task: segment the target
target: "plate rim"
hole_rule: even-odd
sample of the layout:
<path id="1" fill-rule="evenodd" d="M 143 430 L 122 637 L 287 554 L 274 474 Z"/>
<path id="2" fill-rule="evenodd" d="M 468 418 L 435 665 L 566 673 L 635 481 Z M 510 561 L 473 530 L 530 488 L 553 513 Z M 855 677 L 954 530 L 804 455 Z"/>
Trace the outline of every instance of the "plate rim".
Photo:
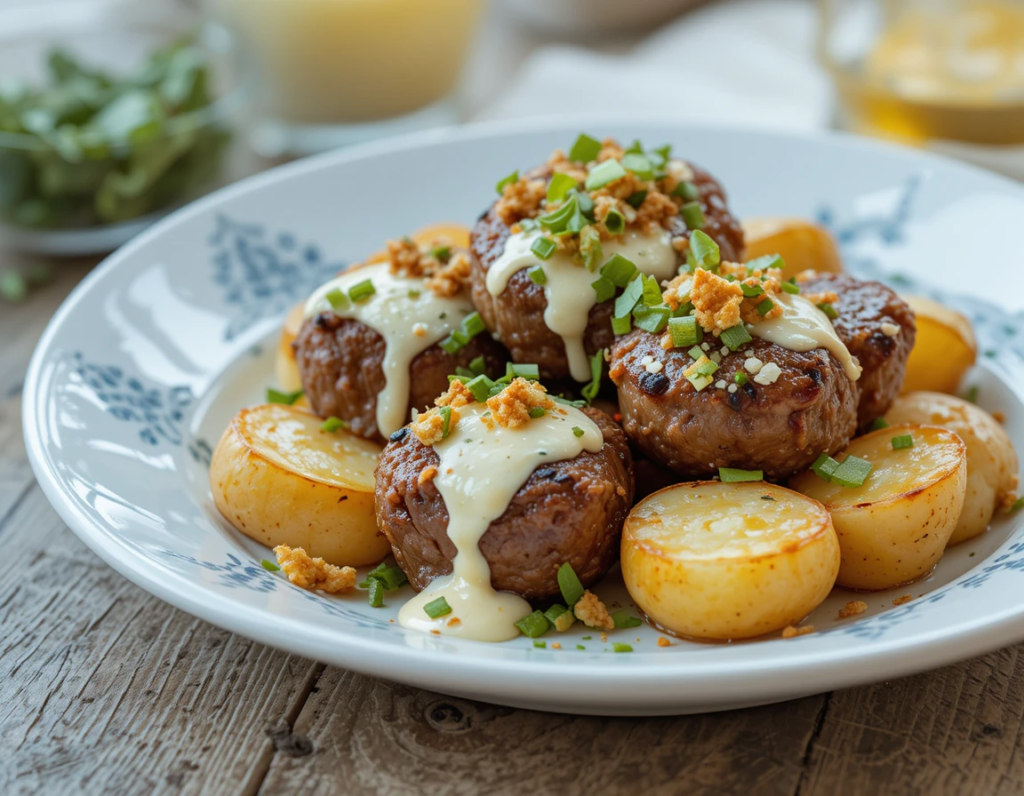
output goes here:
<path id="1" fill-rule="evenodd" d="M 320 168 L 438 143 L 484 139 L 512 133 L 541 133 L 603 125 L 674 128 L 682 133 L 728 133 L 791 140 L 807 140 L 909 158 L 924 167 L 932 164 L 962 172 L 1023 197 L 1024 188 L 1006 177 L 938 155 L 834 131 L 761 130 L 747 126 L 694 125 L 675 115 L 653 115 L 626 119 L 613 113 L 531 118 L 517 122 L 493 121 L 407 134 L 315 156 L 279 166 L 220 189 L 168 215 L 102 261 L 66 298 L 48 323 L 32 355 L 23 388 L 22 425 L 28 461 L 43 493 L 61 518 L 94 553 L 131 582 L 176 607 L 222 628 L 290 652 L 324 661 L 325 644 L 336 639 L 315 627 L 296 635 L 281 635 L 280 626 L 288 621 L 241 602 L 235 604 L 208 590 L 173 588 L 176 581 L 190 582 L 176 573 L 162 581 L 155 576 L 159 564 L 139 557 L 65 498 L 63 484 L 47 458 L 39 430 L 44 359 L 64 322 L 95 284 L 167 230 L 225 201 Z M 901 633 L 850 649 L 803 650 L 801 639 L 791 639 L 795 653 L 776 661 L 740 658 L 725 665 L 691 660 L 676 666 L 645 666 L 642 680 L 647 702 L 634 693 L 621 702 L 639 701 L 636 714 L 651 714 L 650 700 L 664 688 L 686 690 L 699 685 L 704 698 L 732 694 L 756 674 L 760 692 L 780 690 L 779 700 L 908 674 L 982 654 L 1024 639 L 1024 599 L 1017 605 L 976 617 L 954 635 L 940 627 L 906 643 Z M 423 666 L 424 660 L 450 660 L 450 656 L 346 633 L 349 642 L 325 660 L 364 673 L 407 682 L 409 667 L 420 666 L 416 678 L 427 687 L 456 694 L 467 689 L 457 674 L 438 672 L 439 666 Z M 501 679 L 505 694 L 477 695 L 480 699 L 511 702 L 529 681 L 542 676 L 560 687 L 570 699 L 580 699 L 615 672 L 608 666 L 572 666 L 552 660 L 520 661 L 501 657 L 462 657 L 453 669 Z M 666 713 L 686 712 L 675 701 Z M 604 715 L 616 712 L 605 707 L 592 711 Z M 558 708 L 580 710 L 576 704 Z"/>

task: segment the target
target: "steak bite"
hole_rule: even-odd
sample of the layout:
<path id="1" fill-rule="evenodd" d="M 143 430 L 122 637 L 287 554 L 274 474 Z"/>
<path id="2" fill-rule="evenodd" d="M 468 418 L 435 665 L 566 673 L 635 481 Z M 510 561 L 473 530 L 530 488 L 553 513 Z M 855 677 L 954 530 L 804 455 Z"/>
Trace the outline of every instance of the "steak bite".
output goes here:
<path id="1" fill-rule="evenodd" d="M 518 489 L 499 517 L 490 523 L 477 544 L 489 567 L 493 589 L 512 592 L 530 600 L 542 600 L 559 595 L 558 568 L 568 561 L 586 587 L 601 578 L 618 556 L 620 532 L 633 499 L 632 462 L 624 433 L 610 418 L 596 409 L 586 408 L 581 411 L 598 429 L 604 442 L 594 451 L 584 449 L 572 459 L 540 463 Z M 457 381 L 438 401 L 439 407 L 393 435 L 382 454 L 376 472 L 376 508 L 378 525 L 391 542 L 395 557 L 416 590 L 423 591 L 434 579 L 451 573 L 458 549 L 448 536 L 449 512 L 437 483 L 441 459 L 434 446 L 459 428 L 459 410 L 474 399 Z M 526 423 L 537 423 L 537 409 L 558 413 L 560 409 L 538 386 L 516 378 L 508 388 L 516 406 L 486 404 L 494 423 L 513 429 Z"/>
<path id="2" fill-rule="evenodd" d="M 578 140 L 568 155 L 556 150 L 547 163 L 502 186 L 500 198 L 483 214 L 471 233 L 472 298 L 486 325 L 509 350 L 514 362 L 539 364 L 542 378 L 587 380 L 585 358 L 610 345 L 614 337 L 611 321 L 615 295 L 624 284 L 599 281 L 603 267 L 616 253 L 631 260 L 638 269 L 661 280 L 671 278 L 685 258 L 693 230 L 700 229 L 718 243 L 725 257 L 736 258 L 743 252 L 743 234 L 739 222 L 730 214 L 722 186 L 704 170 L 671 156 L 667 149 L 644 153 L 632 147 L 626 152 L 610 138 L 601 145 L 591 139 L 589 152 Z M 536 248 L 523 245 L 511 275 L 495 282 L 494 268 L 502 272 L 520 239 Z M 571 313 L 578 328 L 572 335 L 552 327 L 549 307 L 560 325 Z M 548 254 L 530 259 L 530 253 L 548 249 Z M 604 178 L 593 176 L 604 168 Z"/>
<path id="3" fill-rule="evenodd" d="M 833 323 L 836 333 L 864 370 L 857 383 L 859 394 L 857 425 L 862 431 L 889 409 L 902 388 L 907 362 L 916 337 L 916 326 L 913 310 L 890 288 L 878 282 L 860 280 L 844 274 L 820 274 L 808 273 L 798 277 L 803 291 L 831 292 L 835 294 Z"/>

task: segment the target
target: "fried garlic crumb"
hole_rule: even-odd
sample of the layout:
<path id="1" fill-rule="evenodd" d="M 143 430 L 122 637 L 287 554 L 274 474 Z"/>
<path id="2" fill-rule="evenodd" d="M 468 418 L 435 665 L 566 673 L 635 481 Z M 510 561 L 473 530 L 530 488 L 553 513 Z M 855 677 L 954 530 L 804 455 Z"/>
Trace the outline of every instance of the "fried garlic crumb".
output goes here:
<path id="1" fill-rule="evenodd" d="M 415 336 L 421 337 L 425 336 L 428 331 L 428 327 L 423 322 L 418 322 L 412 325 L 412 330 Z"/>
<path id="2" fill-rule="evenodd" d="M 324 591 L 331 594 L 351 591 L 355 587 L 357 574 L 355 569 L 350 567 L 341 567 L 327 563 L 320 557 L 312 558 L 301 548 L 291 548 L 286 545 L 278 545 L 273 549 L 280 567 L 291 583 L 303 589 Z"/>
<path id="3" fill-rule="evenodd" d="M 496 422 L 504 428 L 518 428 L 532 420 L 529 413 L 534 407 L 549 410 L 555 408 L 555 403 L 546 393 L 546 389 L 538 383 L 517 376 L 500 394 L 487 399 L 486 404 Z"/>
<path id="4" fill-rule="evenodd" d="M 838 301 L 838 294 L 833 291 L 819 291 L 817 292 L 802 292 L 801 296 L 812 303 L 817 304 L 821 304 L 825 303 L 832 304 Z"/>
<path id="5" fill-rule="evenodd" d="M 439 407 L 446 406 L 457 408 L 471 404 L 476 400 L 473 394 L 461 380 L 455 379 L 449 385 L 449 389 L 435 400 L 435 405 Z"/>
<path id="6" fill-rule="evenodd" d="M 867 610 L 867 605 L 864 601 L 856 600 L 847 602 L 845 606 L 838 613 L 838 619 L 843 619 L 863 613 Z"/>
<path id="7" fill-rule="evenodd" d="M 440 238 L 434 242 L 437 246 L 427 249 L 423 249 L 408 237 L 387 242 L 386 256 L 392 273 L 398 276 L 409 278 L 425 279 L 425 286 L 436 295 L 443 298 L 455 296 L 468 285 L 470 278 L 470 259 L 467 253 L 461 250 L 453 250 L 447 240 Z M 448 254 L 435 256 L 436 247 L 448 248 Z"/>
<path id="8" fill-rule="evenodd" d="M 456 409 L 452 407 L 447 423 L 447 430 L 445 426 L 445 420 L 437 407 L 418 415 L 416 419 L 411 423 L 410 428 L 422 444 L 429 446 L 436 444 L 447 437 L 455 427 L 459 419 L 459 415 Z"/>
<path id="9" fill-rule="evenodd" d="M 694 305 L 697 322 L 706 330 L 717 336 L 723 331 L 740 323 L 741 317 L 740 308 L 744 297 L 739 283 L 731 282 L 705 269 L 697 269 L 694 275 L 690 292 L 690 300 Z"/>
<path id="10" fill-rule="evenodd" d="M 902 605 L 912 600 L 912 595 L 906 594 L 893 600 L 893 605 L 896 606 Z"/>
<path id="11" fill-rule="evenodd" d="M 525 177 L 513 183 L 506 185 L 501 196 L 494 205 L 494 212 L 505 224 L 509 225 L 536 214 L 546 196 L 547 186 L 544 180 Z"/>
<path id="12" fill-rule="evenodd" d="M 587 590 L 574 607 L 575 616 L 587 626 L 608 631 L 613 630 L 615 625 L 605 605 L 593 592 Z"/>
<path id="13" fill-rule="evenodd" d="M 562 648 L 562 645 L 558 642 L 554 642 L 550 645 L 552 649 L 558 650 Z"/>
<path id="14" fill-rule="evenodd" d="M 885 322 L 881 324 L 881 332 L 888 337 L 895 337 L 900 333 L 901 329 L 899 325 L 892 323 Z"/>
<path id="15" fill-rule="evenodd" d="M 657 640 L 657 645 L 660 647 L 666 647 L 671 646 L 671 642 L 665 637 L 659 636 Z"/>
<path id="16" fill-rule="evenodd" d="M 447 262 L 435 270 L 426 280 L 426 286 L 436 295 L 443 298 L 452 297 L 458 294 L 470 282 L 471 262 L 469 257 L 465 251 L 458 251 L 453 253 Z"/>
<path id="17" fill-rule="evenodd" d="M 782 630 L 782 638 L 787 639 L 809 634 L 814 632 L 813 626 L 809 625 L 801 627 L 788 626 Z"/>

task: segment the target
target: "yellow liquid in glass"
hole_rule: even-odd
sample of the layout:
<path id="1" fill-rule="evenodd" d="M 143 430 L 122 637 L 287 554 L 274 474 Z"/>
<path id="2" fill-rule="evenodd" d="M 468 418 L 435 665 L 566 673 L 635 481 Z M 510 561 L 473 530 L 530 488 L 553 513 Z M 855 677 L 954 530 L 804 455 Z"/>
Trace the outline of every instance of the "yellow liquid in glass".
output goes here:
<path id="1" fill-rule="evenodd" d="M 894 17 L 855 72 L 834 67 L 837 86 L 846 116 L 846 125 L 858 132 L 920 144 L 934 138 L 988 144 L 1015 144 L 1024 142 L 1024 4 L 989 0 L 985 2 L 939 3 L 905 11 Z"/>

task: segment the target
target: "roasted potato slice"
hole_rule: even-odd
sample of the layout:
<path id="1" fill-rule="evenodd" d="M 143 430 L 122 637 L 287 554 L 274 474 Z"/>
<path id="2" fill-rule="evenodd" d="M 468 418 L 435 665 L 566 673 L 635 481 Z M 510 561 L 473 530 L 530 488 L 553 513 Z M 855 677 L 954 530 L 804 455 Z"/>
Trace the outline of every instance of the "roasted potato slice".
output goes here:
<path id="1" fill-rule="evenodd" d="M 292 346 L 304 321 L 304 302 L 293 307 L 286 317 L 280 336 L 275 361 L 275 373 L 278 387 L 281 391 L 290 393 L 302 389 L 302 384 Z"/>
<path id="2" fill-rule="evenodd" d="M 902 392 L 927 391 L 946 393 L 955 393 L 965 373 L 976 361 L 977 345 L 970 321 L 963 315 L 933 300 L 917 296 L 901 296 L 915 312 L 917 329 L 915 345 L 909 356 Z"/>
<path id="3" fill-rule="evenodd" d="M 850 455 L 869 461 L 874 467 L 861 487 L 845 487 L 809 471 L 790 479 L 789 486 L 822 503 L 830 513 L 840 542 L 841 560 L 837 585 L 864 590 L 884 590 L 913 581 L 929 573 L 940 559 L 959 518 L 965 499 L 967 478 L 967 448 L 958 435 L 940 427 L 908 424 L 883 429 L 855 439 L 836 460 L 843 461 Z M 914 446 L 894 451 L 892 439 L 910 434 Z"/>
<path id="4" fill-rule="evenodd" d="M 839 547 L 829 516 L 821 504 L 785 488 L 764 483 L 689 482 L 672 486 L 650 495 L 635 506 L 625 523 L 621 548 L 621 565 L 625 583 L 635 604 L 660 628 L 682 636 L 713 640 L 739 639 L 762 635 L 801 621 L 822 602 L 832 589 L 839 566 Z"/>
<path id="5" fill-rule="evenodd" d="M 337 565 L 359 566 L 379 562 L 391 550 L 387 539 L 377 531 L 374 510 L 374 471 L 381 448 L 342 430 L 331 432 L 323 431 L 323 421 L 307 411 L 295 407 L 271 404 L 241 410 L 225 431 L 213 454 L 210 469 L 210 483 L 214 501 L 223 516 L 242 533 L 271 548 L 279 544 L 303 548 L 309 555 Z"/>
<path id="6" fill-rule="evenodd" d="M 899 397 L 886 415 L 886 420 L 893 424 L 917 423 L 943 427 L 958 434 L 967 446 L 967 482 L 964 506 L 948 544 L 956 544 L 979 535 L 986 530 L 997 508 L 1013 501 L 1018 487 L 1018 459 L 1009 437 L 1001 425 L 983 409 L 958 397 L 934 392 L 913 392 Z"/>
<path id="7" fill-rule="evenodd" d="M 744 257 L 746 261 L 765 255 L 780 254 L 786 263 L 783 276 L 786 280 L 808 269 L 829 273 L 842 273 L 843 267 L 838 248 L 832 236 L 824 227 L 803 219 L 779 217 L 763 217 L 744 220 L 742 224 L 745 238 L 745 247 Z"/>

